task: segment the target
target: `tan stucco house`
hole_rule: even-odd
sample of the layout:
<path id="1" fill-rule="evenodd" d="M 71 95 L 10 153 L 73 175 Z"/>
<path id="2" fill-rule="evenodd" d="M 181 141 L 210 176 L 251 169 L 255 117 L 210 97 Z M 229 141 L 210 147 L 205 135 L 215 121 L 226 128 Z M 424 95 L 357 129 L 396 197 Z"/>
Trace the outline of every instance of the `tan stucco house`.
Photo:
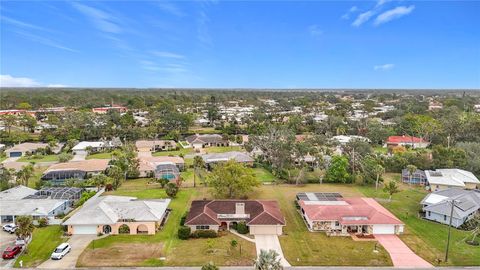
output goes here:
<path id="1" fill-rule="evenodd" d="M 145 200 L 138 200 L 134 197 L 118 196 L 102 196 L 94 197 L 86 202 L 79 210 L 63 223 L 68 229 L 68 233 L 73 235 L 84 234 L 155 234 L 166 218 L 169 212 L 168 207 L 171 199 Z"/>

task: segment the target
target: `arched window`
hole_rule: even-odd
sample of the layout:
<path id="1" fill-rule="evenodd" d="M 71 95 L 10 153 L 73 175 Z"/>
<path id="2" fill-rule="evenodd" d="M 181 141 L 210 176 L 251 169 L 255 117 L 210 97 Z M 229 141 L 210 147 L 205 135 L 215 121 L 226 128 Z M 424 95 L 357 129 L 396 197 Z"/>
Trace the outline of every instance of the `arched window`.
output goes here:
<path id="1" fill-rule="evenodd" d="M 118 232 L 119 230 L 119 234 L 130 234 L 130 229 L 128 225 L 124 224 L 120 226 Z"/>
<path id="2" fill-rule="evenodd" d="M 137 230 L 137 234 L 148 234 L 148 227 L 145 225 L 144 224 L 140 224 L 139 226 L 138 224 Z"/>
<path id="3" fill-rule="evenodd" d="M 104 234 L 110 234 L 112 230 L 111 226 L 109 225 L 104 225 L 102 230 Z"/>

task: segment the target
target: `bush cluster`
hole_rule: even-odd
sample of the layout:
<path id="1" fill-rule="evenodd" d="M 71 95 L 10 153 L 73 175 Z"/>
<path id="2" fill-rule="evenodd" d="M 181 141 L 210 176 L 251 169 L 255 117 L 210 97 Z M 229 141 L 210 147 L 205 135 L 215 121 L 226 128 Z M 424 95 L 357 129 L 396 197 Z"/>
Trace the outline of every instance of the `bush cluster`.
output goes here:
<path id="1" fill-rule="evenodd" d="M 181 226 L 178 230 L 178 235 L 179 239 L 186 240 L 190 238 L 191 231 L 190 227 L 185 226 Z"/>
<path id="2" fill-rule="evenodd" d="M 238 233 L 243 234 L 247 234 L 249 231 L 248 227 L 245 222 L 239 222 L 236 227 L 237 227 L 236 229 Z"/>
<path id="3" fill-rule="evenodd" d="M 195 238 L 214 238 L 218 237 L 218 235 L 216 231 L 212 230 L 197 230 L 193 232 L 190 237 Z"/>

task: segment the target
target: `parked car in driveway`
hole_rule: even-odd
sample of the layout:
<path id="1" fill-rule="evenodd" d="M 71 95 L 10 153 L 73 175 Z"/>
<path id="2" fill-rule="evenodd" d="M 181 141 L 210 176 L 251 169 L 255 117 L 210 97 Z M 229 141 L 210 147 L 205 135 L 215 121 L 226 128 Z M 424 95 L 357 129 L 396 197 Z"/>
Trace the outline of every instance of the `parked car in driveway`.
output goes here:
<path id="1" fill-rule="evenodd" d="M 13 234 L 16 230 L 19 227 L 13 223 L 8 223 L 10 224 L 7 224 L 3 226 L 2 227 L 3 231 Z"/>
<path id="2" fill-rule="evenodd" d="M 53 252 L 51 256 L 51 259 L 55 260 L 59 260 L 63 258 L 69 251 L 70 253 L 71 248 L 69 244 L 67 243 L 63 243 L 58 246 L 57 247 Z"/>
<path id="3" fill-rule="evenodd" d="M 17 246 L 11 246 L 6 248 L 3 253 L 2 256 L 3 259 L 13 259 L 16 255 L 20 253 L 22 249 L 22 246 L 21 246 L 15 245 Z"/>

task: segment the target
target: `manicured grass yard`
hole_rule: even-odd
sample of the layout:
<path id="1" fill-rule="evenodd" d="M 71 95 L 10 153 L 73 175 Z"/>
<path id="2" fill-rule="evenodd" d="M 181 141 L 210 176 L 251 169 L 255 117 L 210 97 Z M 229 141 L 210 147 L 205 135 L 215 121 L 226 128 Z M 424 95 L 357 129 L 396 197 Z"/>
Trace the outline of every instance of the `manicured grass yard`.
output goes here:
<path id="1" fill-rule="evenodd" d="M 63 232 L 61 226 L 57 225 L 53 225 L 42 228 L 36 228 L 33 233 L 33 237 L 31 242 L 28 246 L 27 252 L 18 257 L 15 263 L 15 267 L 19 267 L 19 262 L 23 260 L 23 267 L 34 267 L 49 259 L 52 252 L 60 243 L 68 241 L 66 238 L 62 238 Z"/>
<path id="2" fill-rule="evenodd" d="M 86 159 L 111 159 L 111 152 L 103 152 L 101 153 L 97 153 L 91 154 L 86 157 Z"/>
<path id="3" fill-rule="evenodd" d="M 183 240 L 178 239 L 177 233 L 181 216 L 188 210 L 191 200 L 199 196 L 197 189 L 182 189 L 172 201 L 169 207 L 172 211 L 164 228 L 155 235 L 122 235 L 110 236 L 97 240 L 89 245 L 79 258 L 76 266 L 156 266 L 169 265 L 174 266 L 201 265 L 211 260 L 220 265 L 248 265 L 255 256 L 255 249 L 254 244 L 231 235 L 223 236 L 214 240 L 213 254 L 207 251 L 207 239 Z M 149 198 L 166 198 L 165 192 L 156 185 L 148 184 L 148 179 L 128 180 L 117 191 L 105 193 L 117 195 L 133 196 L 144 199 Z M 242 245 L 242 256 L 237 252 L 228 253 L 229 241 L 234 238 Z M 132 252 L 132 248 L 126 248 L 127 246 L 134 247 L 135 252 Z M 158 258 L 167 257 L 164 261 Z"/>
<path id="4" fill-rule="evenodd" d="M 276 179 L 276 177 L 269 171 L 261 167 L 257 167 L 259 168 L 253 168 L 255 175 L 261 182 L 274 182 Z"/>
<path id="5" fill-rule="evenodd" d="M 40 158 L 33 158 L 33 156 L 24 156 L 17 160 L 19 162 L 53 162 L 58 161 L 58 155 L 41 155 Z"/>
<path id="6" fill-rule="evenodd" d="M 182 149 L 171 151 L 165 151 L 155 152 L 151 154 L 154 156 L 178 156 L 181 154 L 185 155 L 189 154 L 193 154 L 194 152 L 195 151 L 191 148 L 180 148 Z"/>
<path id="7" fill-rule="evenodd" d="M 452 228 L 451 233 L 449 260 L 447 264 L 443 263 L 437 264 L 438 259 L 444 260 L 448 230 L 448 226 L 418 218 L 418 212 L 421 208 L 420 201 L 424 198 L 427 193 L 422 187 L 412 186 L 401 184 L 401 192 L 393 195 L 391 203 L 387 201 L 388 197 L 380 188 L 377 192 L 373 187 L 360 187 L 357 189 L 367 196 L 384 199 L 381 203 L 406 224 L 406 232 L 399 237 L 414 251 L 414 252 L 434 265 L 480 265 L 480 247 L 466 244 L 464 240 L 470 233 Z"/>
<path id="8" fill-rule="evenodd" d="M 282 185 L 263 186 L 251 197 L 257 199 L 275 199 L 279 202 L 281 210 L 286 219 L 286 227 L 284 227 L 284 235 L 280 236 L 280 240 L 284 254 L 288 261 L 293 265 L 321 265 L 344 266 L 348 265 L 355 266 L 387 266 L 392 265 L 389 255 L 381 246 L 377 247 L 379 253 L 374 253 L 375 242 L 358 242 L 354 241 L 349 237 L 328 237 L 325 233 L 313 232 L 309 232 L 301 216 L 297 210 L 294 204 L 295 195 L 299 192 L 339 192 L 346 196 L 358 196 L 362 195 L 351 185 L 315 184 L 303 185 L 305 186 Z"/>
<path id="9" fill-rule="evenodd" d="M 242 147 L 240 146 L 227 146 L 225 147 L 208 147 L 203 149 L 205 153 L 221 153 L 233 151 L 242 151 Z"/>

